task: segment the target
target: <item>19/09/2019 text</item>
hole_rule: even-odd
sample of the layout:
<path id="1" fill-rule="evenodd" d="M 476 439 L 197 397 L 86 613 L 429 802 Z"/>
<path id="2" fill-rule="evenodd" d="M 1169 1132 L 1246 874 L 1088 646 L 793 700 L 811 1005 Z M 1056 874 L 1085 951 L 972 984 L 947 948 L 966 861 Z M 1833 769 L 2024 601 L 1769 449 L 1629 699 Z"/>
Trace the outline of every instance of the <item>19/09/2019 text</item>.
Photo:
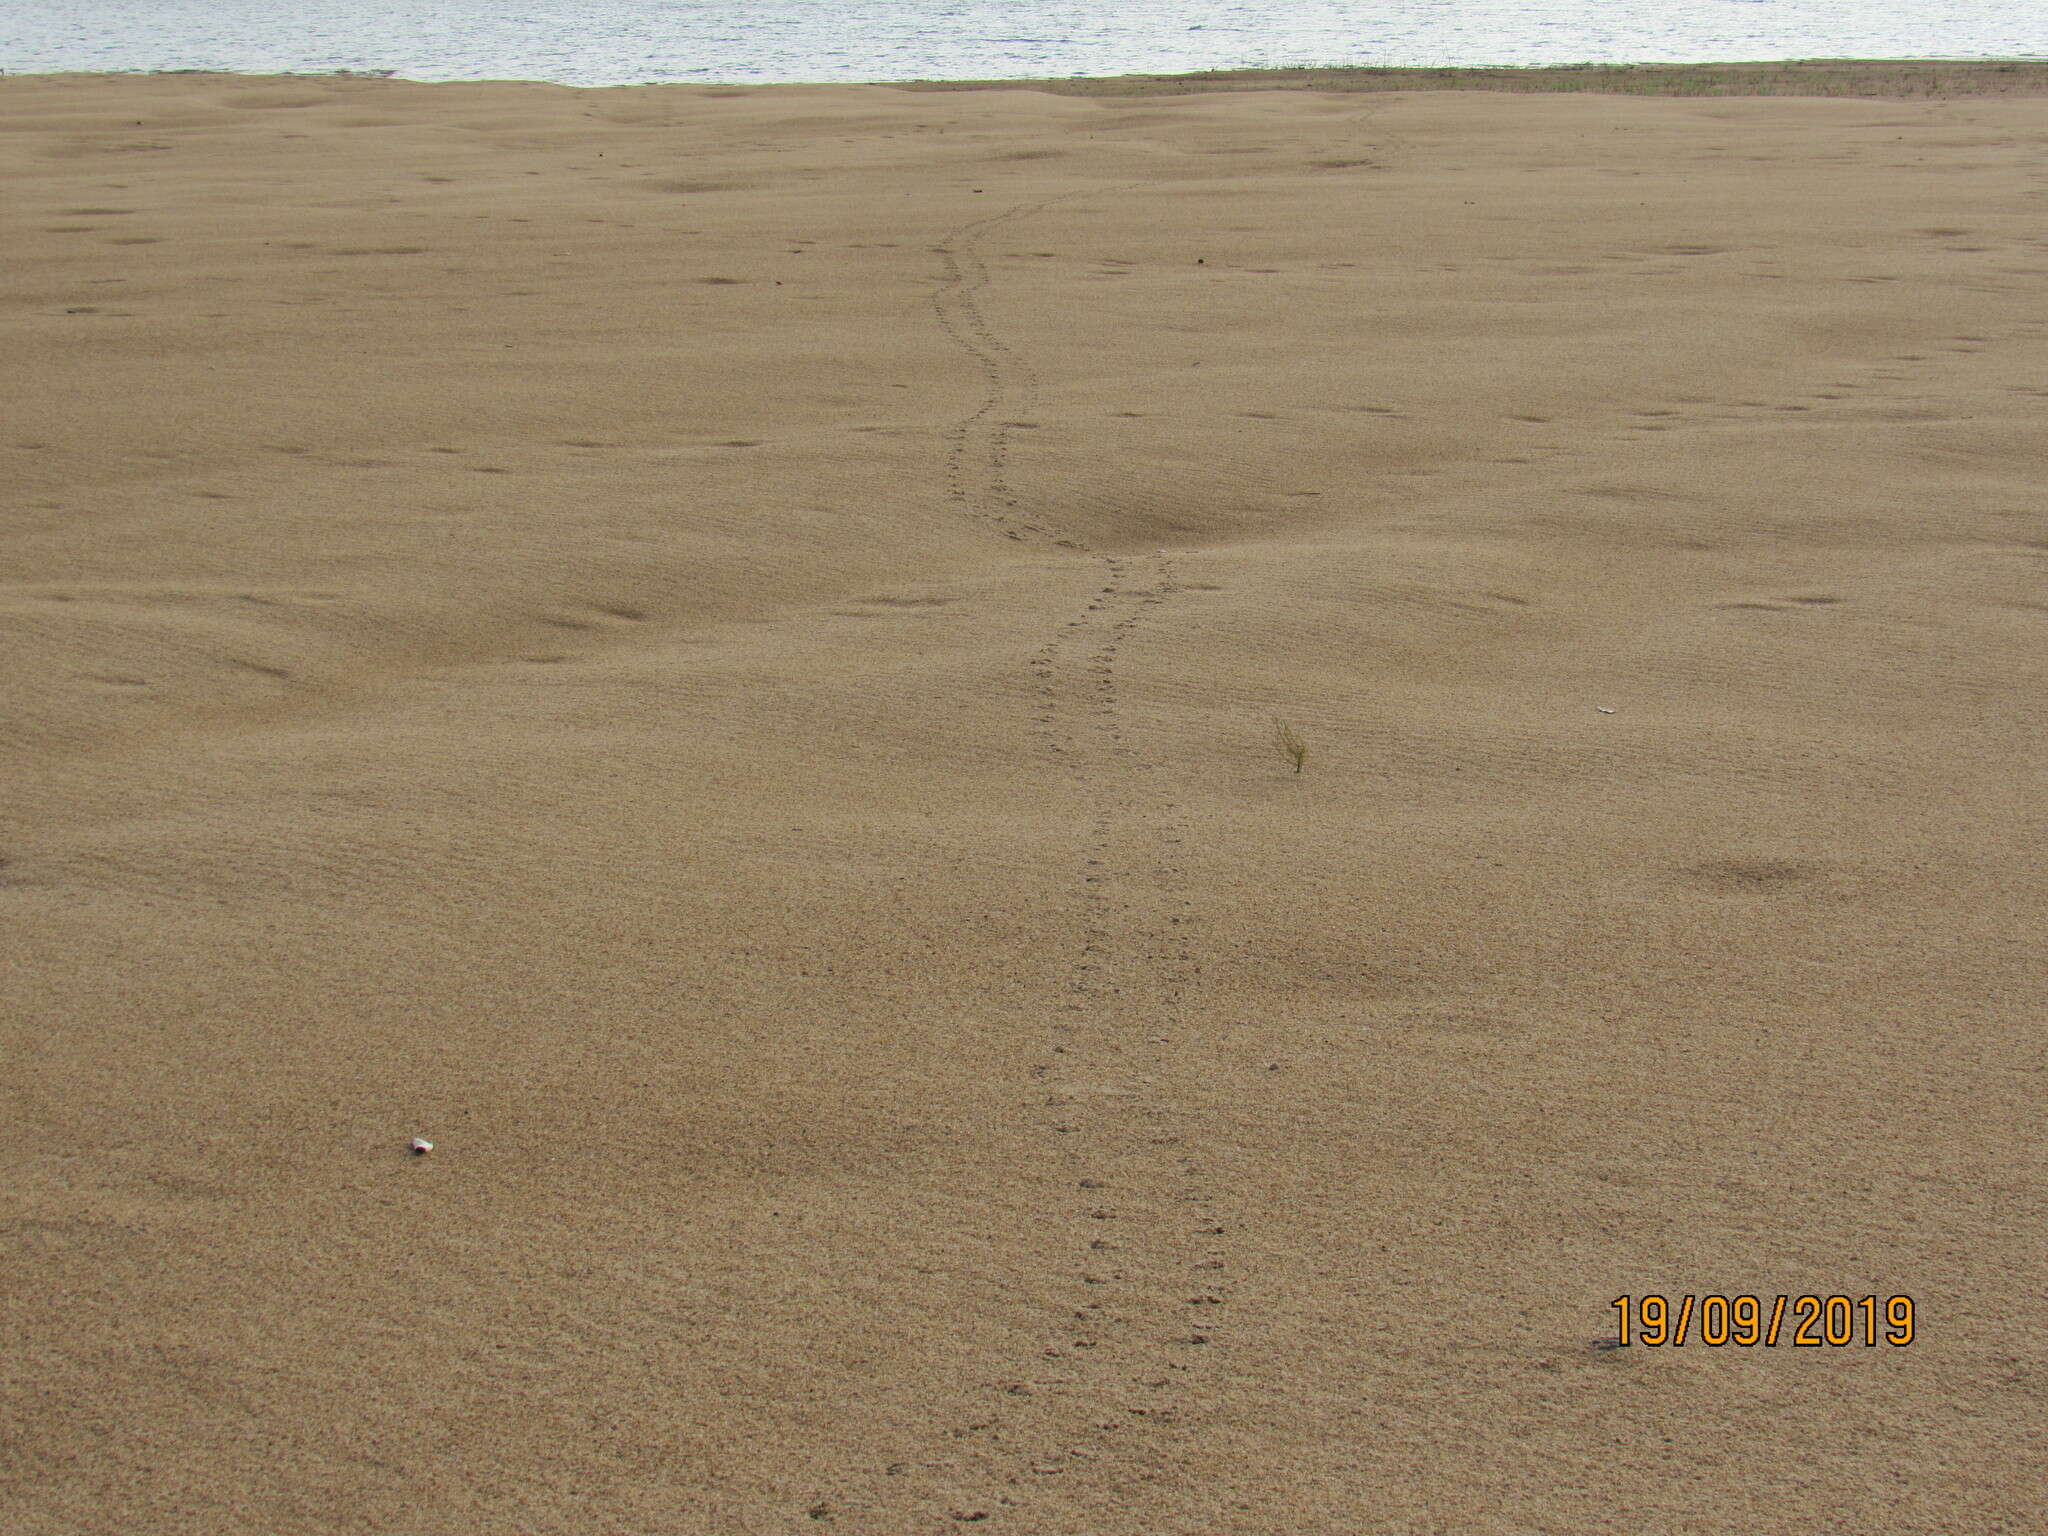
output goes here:
<path id="1" fill-rule="evenodd" d="M 1620 1314 L 1620 1333 L 1613 1345 L 1678 1346 L 1696 1342 L 1711 1347 L 1773 1347 L 1783 1343 L 1796 1347 L 1907 1346 L 1915 1339 L 1916 1309 L 1911 1296 L 1827 1296 L 1687 1295 L 1677 1298 L 1648 1294 L 1638 1297 L 1623 1295 L 1610 1303 Z"/>

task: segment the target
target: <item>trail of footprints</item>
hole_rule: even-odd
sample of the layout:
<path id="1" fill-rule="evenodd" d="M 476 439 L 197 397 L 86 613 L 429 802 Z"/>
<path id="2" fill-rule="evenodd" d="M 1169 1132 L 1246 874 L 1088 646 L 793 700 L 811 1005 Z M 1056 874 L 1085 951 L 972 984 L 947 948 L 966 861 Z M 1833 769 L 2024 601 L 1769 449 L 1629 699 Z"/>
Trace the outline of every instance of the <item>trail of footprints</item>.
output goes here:
<path id="1" fill-rule="evenodd" d="M 933 307 L 940 330 L 972 360 L 983 381 L 982 403 L 947 430 L 946 486 L 949 499 L 963 512 L 986 522 L 1010 539 L 1043 541 L 1078 550 L 1080 542 L 1059 536 L 1025 509 L 1009 478 L 1009 444 L 1013 433 L 1032 424 L 1017 418 L 1028 416 L 1036 396 L 1036 379 L 1029 368 L 989 325 L 979 299 L 991 280 L 980 246 L 992 230 L 1074 198 L 1120 189 L 1081 189 L 1014 208 L 957 227 L 932 248 L 942 261 L 943 280 L 933 295 Z"/>
<path id="2" fill-rule="evenodd" d="M 1135 630 L 1179 589 L 1171 557 L 1097 556 L 1101 580 L 1081 611 L 1031 657 L 1040 741 L 1087 815 L 1072 960 L 1061 978 L 1022 1108 L 1057 1172 L 1063 1199 L 1038 1228 L 1043 1257 L 1060 1268 L 1065 1324 L 1024 1379 L 990 1382 L 1007 1396 L 1039 1396 L 1041 1411 L 1007 1426 L 1007 1455 L 985 1458 L 986 1500 L 948 1511 L 956 1521 L 983 1519 L 1066 1476 L 1109 1470 L 1123 1486 L 1158 1472 L 1158 1432 L 1188 1420 L 1226 1349 L 1232 1223 L 1176 1093 L 1190 994 L 1199 982 L 1194 903 L 1182 856 L 1189 829 L 1162 762 L 1128 726 L 1119 661 Z"/>
<path id="3" fill-rule="evenodd" d="M 1194 1412 L 1228 1348 L 1232 1222 L 1176 1084 L 1185 1081 L 1189 998 L 1199 982 L 1195 904 L 1182 856 L 1190 834 L 1165 760 L 1132 723 L 1126 697 L 1127 651 L 1135 634 L 1180 588 L 1171 556 L 1096 553 L 1085 605 L 1029 658 L 1039 744 L 1083 816 L 1069 962 L 1041 993 L 1041 1053 L 1019 1091 L 1021 1116 L 1040 1140 L 1056 1202 L 1038 1213 L 1030 1239 L 1059 1317 L 1036 1358 L 989 1362 L 987 1409 L 955 1429 L 946 1519 L 971 1524 L 1023 1511 L 1062 1480 L 1129 1484 L 1165 1474 L 1159 1438 Z M 948 433 L 947 478 L 952 501 L 1009 537 L 1081 551 L 1086 547 L 1025 510 L 1007 471 L 1008 416 L 1020 414 L 1033 394 L 1032 375 L 990 327 L 977 300 L 990 278 L 977 246 L 991 230 L 1063 200 L 1056 197 L 964 225 L 937 246 L 946 274 L 934 304 L 940 326 L 981 371 L 985 399 Z"/>
<path id="4" fill-rule="evenodd" d="M 972 360 L 982 378 L 984 397 L 979 406 L 947 431 L 946 492 L 955 505 L 985 520 L 1010 539 L 1049 538 L 1048 529 L 1021 513 L 1018 497 L 1007 479 L 1008 437 L 1015 428 L 1007 418 L 1028 410 L 1036 380 L 988 324 L 977 297 L 991 280 L 978 243 L 991 229 L 1050 204 L 1044 203 L 1017 208 L 962 225 L 933 248 L 944 265 L 944 278 L 932 301 L 940 329 Z"/>

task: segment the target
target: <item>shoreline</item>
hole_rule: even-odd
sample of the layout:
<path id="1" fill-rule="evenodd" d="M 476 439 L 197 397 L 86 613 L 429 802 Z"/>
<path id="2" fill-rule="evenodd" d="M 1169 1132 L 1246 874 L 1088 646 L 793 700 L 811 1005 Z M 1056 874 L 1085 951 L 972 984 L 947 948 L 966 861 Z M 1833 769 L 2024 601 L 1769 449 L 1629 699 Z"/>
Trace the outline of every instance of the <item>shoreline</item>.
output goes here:
<path id="1" fill-rule="evenodd" d="M 1888 99 L 1938 99 L 1951 96 L 2048 97 L 2048 59 L 2008 60 L 1810 60 L 1663 64 L 1659 63 L 1449 67 L 1303 66 L 1084 78 L 1056 81 L 877 82 L 914 90 L 1035 89 L 1063 95 L 1106 96 L 1172 95 L 1275 89 L 1298 89 L 1350 93 L 1463 90 L 1514 93 L 1577 93 L 1664 96 L 1831 96 Z"/>
<path id="2" fill-rule="evenodd" d="M 857 83 L 915 92 L 1027 90 L 1067 96 L 1128 97 L 1281 90 L 1363 93 L 1475 91 L 1521 94 L 1611 94 L 1665 97 L 1828 97 L 1923 100 L 1965 97 L 2048 98 L 2048 57 L 1986 60 L 1865 59 L 1483 66 L 1285 66 L 1103 76 L 868 81 Z M 783 81 L 652 81 L 627 85 L 581 86 L 535 79 L 417 81 L 390 69 L 263 73 L 172 68 L 146 71 L 0 72 L 0 81 L 201 78 L 373 81 L 433 85 L 557 85 L 579 91 L 636 90 L 672 86 L 728 92 L 808 86 L 833 90 L 851 82 Z"/>

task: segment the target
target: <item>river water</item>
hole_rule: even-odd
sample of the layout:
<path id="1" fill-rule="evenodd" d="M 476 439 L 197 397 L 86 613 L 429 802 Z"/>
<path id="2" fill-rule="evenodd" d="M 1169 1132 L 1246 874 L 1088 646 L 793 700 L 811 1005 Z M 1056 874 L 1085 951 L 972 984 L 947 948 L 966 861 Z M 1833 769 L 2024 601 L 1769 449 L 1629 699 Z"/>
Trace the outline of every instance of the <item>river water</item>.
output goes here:
<path id="1" fill-rule="evenodd" d="M 2048 4 L 2040 0 L 1358 0 L 750 0 L 159 0 L 0 0 L 0 73 L 200 69 L 262 73 L 384 70 L 412 80 L 525 79 L 593 86 L 663 81 L 752 83 L 1051 77 L 1311 63 L 1451 65 L 1852 58 L 2007 58 L 2048 56 Z"/>

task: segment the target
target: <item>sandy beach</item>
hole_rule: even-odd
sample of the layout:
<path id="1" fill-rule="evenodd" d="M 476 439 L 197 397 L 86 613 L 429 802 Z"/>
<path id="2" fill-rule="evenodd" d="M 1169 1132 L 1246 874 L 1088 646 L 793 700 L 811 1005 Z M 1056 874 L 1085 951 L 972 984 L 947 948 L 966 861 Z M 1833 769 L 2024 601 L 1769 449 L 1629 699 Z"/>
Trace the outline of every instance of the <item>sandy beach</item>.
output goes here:
<path id="1" fill-rule="evenodd" d="M 1041 1536 L 2023 1536 L 2048 1508 L 2043 726 L 2048 726 L 2048 102 L 1257 90 L 1130 97 L 852 87 L 614 88 L 198 76 L 0 78 L 0 770 L 0 1359 L 0 1525 L 20 1536 L 917 1533 Z M 1877 1298 L 1849 1342 L 1600 1347 L 1640 1297 Z M 1912 1298 L 1911 1343 L 1885 1330 L 1890 1298 Z"/>

